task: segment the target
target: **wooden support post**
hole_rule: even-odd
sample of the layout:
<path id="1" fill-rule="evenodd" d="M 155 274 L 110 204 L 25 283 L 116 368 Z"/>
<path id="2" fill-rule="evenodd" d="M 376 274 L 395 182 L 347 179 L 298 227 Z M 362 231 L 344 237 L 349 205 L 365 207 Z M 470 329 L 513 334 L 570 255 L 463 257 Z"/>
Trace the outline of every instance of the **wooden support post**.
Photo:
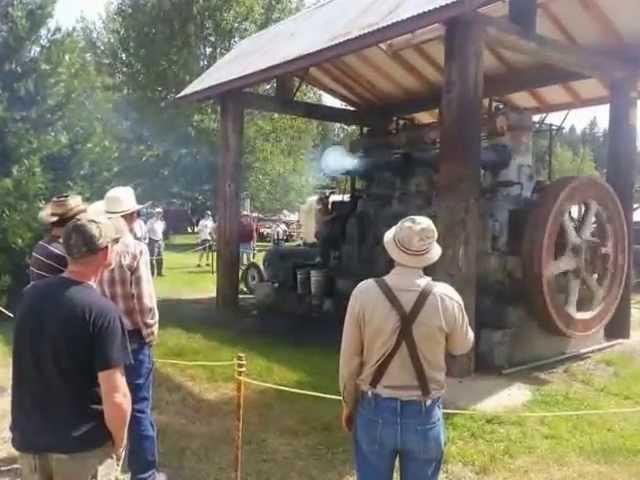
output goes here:
<path id="1" fill-rule="evenodd" d="M 236 93 L 227 93 L 221 99 L 221 137 L 222 153 L 217 174 L 217 203 L 216 208 L 218 216 L 217 230 L 217 284 L 216 301 L 218 307 L 227 308 L 234 308 L 238 305 L 240 260 L 239 253 L 240 186 L 241 158 L 243 137 L 244 117 L 244 111 L 241 101 Z"/>
<path id="2" fill-rule="evenodd" d="M 295 78 L 292 76 L 287 75 L 287 76 L 278 77 L 276 80 L 276 92 L 275 96 L 281 99 L 292 100 L 294 96 L 295 90 Z"/>
<path id="3" fill-rule="evenodd" d="M 638 98 L 636 88 L 637 82 L 635 78 L 612 81 L 610 87 L 610 101 L 609 146 L 607 164 L 607 180 L 617 194 L 624 210 L 628 228 L 629 246 L 629 267 L 621 300 L 613 318 L 604 331 L 609 339 L 625 339 L 630 338 L 631 328 L 631 276 L 633 231 L 632 227 L 633 219 L 633 194 L 636 176 L 637 150 L 637 104 Z"/>
<path id="4" fill-rule="evenodd" d="M 460 16 L 448 23 L 445 38 L 445 65 L 446 73 L 442 99 L 441 156 L 437 206 L 437 222 L 444 251 L 443 256 L 435 267 L 437 279 L 451 283 L 462 296 L 472 326 L 475 330 L 478 240 L 481 236 L 479 218 L 481 134 L 482 113 L 484 29 L 470 16 Z M 468 355 L 449 359 L 449 374 L 458 377 L 471 375 L 475 370 L 475 348 Z"/>
<path id="5" fill-rule="evenodd" d="M 537 0 L 509 0 L 509 18 L 511 22 L 519 26 L 527 34 L 532 35 L 536 33 L 537 29 Z"/>

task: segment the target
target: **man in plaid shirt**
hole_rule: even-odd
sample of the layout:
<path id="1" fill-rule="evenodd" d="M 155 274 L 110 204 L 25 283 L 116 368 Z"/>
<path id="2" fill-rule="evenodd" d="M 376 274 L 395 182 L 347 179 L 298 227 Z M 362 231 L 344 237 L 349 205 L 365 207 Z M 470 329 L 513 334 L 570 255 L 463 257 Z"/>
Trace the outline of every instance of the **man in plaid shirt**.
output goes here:
<path id="1" fill-rule="evenodd" d="M 89 210 L 96 209 L 111 217 L 121 217 L 129 228 L 129 232 L 121 238 L 115 250 L 114 267 L 101 275 L 97 287 L 102 293 L 120 308 L 128 332 L 133 362 L 124 369 L 132 398 L 133 409 L 129 431 L 129 445 L 128 464 L 132 480 L 159 480 L 167 477 L 163 474 L 157 472 L 158 461 L 156 428 L 151 409 L 153 374 L 152 346 L 158 336 L 158 313 L 155 289 L 151 273 L 149 252 L 147 246 L 133 237 L 134 224 L 138 218 L 138 211 L 147 205 L 138 205 L 133 189 L 129 187 L 115 187 L 106 193 L 104 201 L 92 205 Z"/>

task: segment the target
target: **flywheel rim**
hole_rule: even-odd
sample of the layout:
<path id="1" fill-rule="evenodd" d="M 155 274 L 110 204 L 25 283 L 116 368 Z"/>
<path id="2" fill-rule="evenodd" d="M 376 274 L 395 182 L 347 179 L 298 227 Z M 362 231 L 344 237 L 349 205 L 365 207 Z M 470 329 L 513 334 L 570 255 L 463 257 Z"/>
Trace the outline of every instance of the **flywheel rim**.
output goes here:
<path id="1" fill-rule="evenodd" d="M 542 326 L 553 333 L 571 337 L 590 335 L 602 328 L 610 321 L 623 293 L 624 282 L 628 271 L 629 246 L 625 216 L 616 194 L 606 182 L 594 177 L 566 177 L 552 183 L 542 192 L 539 205 L 533 210 L 528 223 L 523 248 L 523 265 L 529 297 Z"/>

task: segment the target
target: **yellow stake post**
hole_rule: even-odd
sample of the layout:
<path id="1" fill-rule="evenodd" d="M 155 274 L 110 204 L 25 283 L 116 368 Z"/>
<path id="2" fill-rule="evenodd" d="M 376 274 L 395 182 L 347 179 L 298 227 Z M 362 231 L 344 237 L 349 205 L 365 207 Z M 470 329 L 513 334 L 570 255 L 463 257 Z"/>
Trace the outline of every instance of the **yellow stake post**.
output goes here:
<path id="1" fill-rule="evenodd" d="M 239 353 L 236 358 L 236 365 L 235 369 L 236 375 L 236 420 L 235 443 L 235 480 L 241 480 L 242 476 L 242 466 L 243 428 L 244 406 L 244 379 L 247 369 L 246 355 Z"/>

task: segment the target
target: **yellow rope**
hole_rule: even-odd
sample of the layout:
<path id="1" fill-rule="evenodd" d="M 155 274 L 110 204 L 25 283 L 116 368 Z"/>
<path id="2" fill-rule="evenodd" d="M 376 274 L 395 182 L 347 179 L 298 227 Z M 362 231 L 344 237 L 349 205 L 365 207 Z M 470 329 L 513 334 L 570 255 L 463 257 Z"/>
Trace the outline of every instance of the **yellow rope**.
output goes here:
<path id="1" fill-rule="evenodd" d="M 209 361 L 186 361 L 163 359 L 155 359 L 156 362 L 170 364 L 188 366 L 229 366 L 237 364 L 235 361 L 208 362 Z"/>
<path id="2" fill-rule="evenodd" d="M 444 414 L 477 416 L 494 417 L 551 417 L 584 416 L 610 414 L 621 414 L 636 413 L 640 412 L 640 407 L 631 407 L 629 408 L 620 408 L 600 410 L 567 411 L 551 412 L 490 412 L 475 410 L 466 410 L 444 409 Z M 236 378 L 253 385 L 296 394 L 319 398 L 342 401 L 342 397 L 338 395 L 334 395 L 289 387 L 260 381 L 246 377 L 240 377 L 236 376 Z M 237 361 L 208 362 L 206 361 L 196 361 L 192 362 L 186 361 L 163 359 L 157 359 L 156 362 L 170 364 L 189 366 L 227 366 L 236 365 Z"/>
<path id="3" fill-rule="evenodd" d="M 255 380 L 245 377 L 236 377 L 241 378 L 244 382 L 255 385 L 287 392 L 305 395 L 315 397 L 336 400 L 342 400 L 341 396 L 326 394 L 298 389 L 279 385 L 272 384 Z"/>
<path id="4" fill-rule="evenodd" d="M 444 414 L 483 416 L 490 416 L 494 417 L 498 416 L 511 417 L 543 417 L 566 416 L 578 416 L 608 414 L 614 414 L 633 413 L 640 412 L 640 407 L 623 408 L 604 410 L 590 410 L 576 411 L 554 412 L 489 412 L 474 410 L 466 410 L 444 409 Z M 244 382 L 262 387 L 309 396 L 334 400 L 342 400 L 342 396 L 326 394 L 283 386 L 259 381 L 245 377 L 240 377 Z"/>

